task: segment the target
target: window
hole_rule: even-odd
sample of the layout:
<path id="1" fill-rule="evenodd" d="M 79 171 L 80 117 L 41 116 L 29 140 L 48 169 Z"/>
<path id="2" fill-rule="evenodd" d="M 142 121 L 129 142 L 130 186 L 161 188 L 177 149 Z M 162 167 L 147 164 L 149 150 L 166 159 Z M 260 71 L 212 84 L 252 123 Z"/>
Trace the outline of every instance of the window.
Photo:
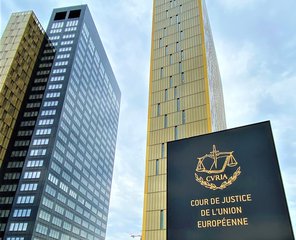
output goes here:
<path id="1" fill-rule="evenodd" d="M 62 84 L 50 84 L 48 89 L 50 90 L 57 89 L 61 89 L 62 88 Z"/>
<path id="2" fill-rule="evenodd" d="M 69 17 L 69 19 L 74 18 L 79 18 L 80 16 L 81 10 L 80 9 L 78 10 L 74 10 L 70 11 L 68 19 Z M 77 21 L 77 22 L 76 26 L 78 24 L 78 20 L 74 21 L 72 22 L 76 22 Z"/>
<path id="3" fill-rule="evenodd" d="M 40 224 L 37 224 L 36 231 L 37 232 L 39 233 L 47 236 L 48 227 L 47 229 L 47 227 Z"/>
<path id="4" fill-rule="evenodd" d="M 49 236 L 55 239 L 59 239 L 59 237 L 60 233 L 58 231 L 51 229 L 49 233 Z"/>
<path id="5" fill-rule="evenodd" d="M 56 193 L 56 190 L 51 187 L 52 186 L 47 185 L 45 189 L 45 193 L 46 192 L 52 196 L 55 197 Z"/>
<path id="6" fill-rule="evenodd" d="M 64 80 L 64 76 L 53 76 L 55 77 L 51 77 L 50 80 L 52 82 L 63 81 Z"/>
<path id="7" fill-rule="evenodd" d="M 32 149 L 30 152 L 30 156 L 44 156 L 46 153 L 46 149 Z"/>
<path id="8" fill-rule="evenodd" d="M 60 92 L 54 92 L 50 93 L 47 93 L 46 98 L 56 98 L 60 96 Z"/>
<path id="9" fill-rule="evenodd" d="M 183 73 L 182 71 L 181 76 L 181 83 L 184 83 L 185 81 L 184 71 Z"/>
<path id="10" fill-rule="evenodd" d="M 65 30 L 65 32 L 76 31 L 77 29 L 77 27 L 67 27 Z"/>
<path id="11" fill-rule="evenodd" d="M 174 132 L 175 138 L 176 141 L 178 138 L 178 126 L 175 126 Z"/>
<path id="12" fill-rule="evenodd" d="M 66 16 L 67 12 L 65 11 L 63 12 L 59 12 L 55 14 L 54 20 L 62 20 L 66 18 Z"/>
<path id="13" fill-rule="evenodd" d="M 183 72 L 182 71 L 182 62 L 179 62 L 179 73 Z"/>
<path id="14" fill-rule="evenodd" d="M 41 99 L 43 96 L 43 94 L 32 94 L 34 95 L 30 95 L 29 98 L 30 100 L 35 99 Z"/>
<path id="15" fill-rule="evenodd" d="M 71 41 L 63 41 L 62 40 L 61 45 L 69 45 L 73 44 L 73 40 L 69 40 Z M 62 65 L 66 65 L 68 64 L 64 64 Z M 60 65 L 55 65 L 58 66 Z"/>
<path id="16" fill-rule="evenodd" d="M 9 231 L 26 231 L 28 226 L 28 223 L 20 222 L 18 223 L 11 223 L 9 229 Z"/>
<path id="17" fill-rule="evenodd" d="M 75 34 L 66 34 L 65 36 L 64 34 L 62 38 L 65 39 L 74 38 L 75 36 Z"/>
<path id="18" fill-rule="evenodd" d="M 57 59 L 65 59 L 70 57 L 70 54 L 59 54 L 58 56 L 57 54 Z M 73 37 L 75 36 L 74 34 Z M 64 39 L 64 36 L 63 37 Z"/>
<path id="19" fill-rule="evenodd" d="M 34 198 L 36 197 L 32 196 L 19 196 L 17 199 L 17 204 L 32 204 L 34 202 Z"/>
<path id="20" fill-rule="evenodd" d="M 177 98 L 178 96 L 178 90 L 176 85 L 174 88 L 174 98 Z"/>
<path id="21" fill-rule="evenodd" d="M 53 216 L 52 223 L 53 224 L 57 226 L 61 227 L 62 223 L 62 220 L 60 218 L 54 217 Z"/>
<path id="22" fill-rule="evenodd" d="M 160 213 L 160 229 L 164 229 L 164 210 L 161 210 Z"/>
<path id="23" fill-rule="evenodd" d="M 62 48 L 61 48 L 57 51 L 62 52 L 66 52 L 71 51 L 72 47 L 64 47 Z"/>
<path id="24" fill-rule="evenodd" d="M 160 70 L 160 78 L 164 77 L 163 76 L 163 67 L 161 67 Z"/>
<path id="25" fill-rule="evenodd" d="M 27 152 L 28 151 L 25 150 L 21 151 L 12 151 L 11 156 L 12 157 L 22 157 L 26 156 Z"/>
<path id="26" fill-rule="evenodd" d="M 39 218 L 44 220 L 48 222 L 50 221 L 50 219 L 51 215 L 43 210 L 42 209 L 39 213 Z"/>
<path id="27" fill-rule="evenodd" d="M 51 129 L 50 128 L 47 128 L 43 129 L 39 129 L 36 131 L 36 135 L 46 135 L 51 134 Z"/>
<path id="28" fill-rule="evenodd" d="M 7 168 L 22 168 L 23 166 L 23 162 L 19 161 L 11 161 L 13 162 L 9 162 Z"/>
<path id="29" fill-rule="evenodd" d="M 185 110 L 183 110 L 182 113 L 182 124 L 185 124 L 186 120 Z"/>
<path id="30" fill-rule="evenodd" d="M 54 120 L 55 119 L 41 119 L 43 120 L 39 120 L 38 125 L 42 126 L 43 125 L 49 125 L 53 124 Z"/>
<path id="31" fill-rule="evenodd" d="M 167 128 L 167 114 L 165 114 L 164 117 L 164 128 Z"/>
<path id="32" fill-rule="evenodd" d="M 25 146 L 29 146 L 30 142 L 29 140 L 24 140 L 26 141 L 15 141 L 14 146 L 16 147 Z"/>
<path id="33" fill-rule="evenodd" d="M 180 40 L 183 40 L 184 38 L 184 32 L 182 31 L 180 31 Z"/>
<path id="34" fill-rule="evenodd" d="M 168 99 L 168 89 L 165 89 L 164 101 L 167 101 Z"/>
<path id="35" fill-rule="evenodd" d="M 34 83 L 46 83 L 47 82 L 47 78 L 36 78 L 34 81 Z"/>
<path id="36" fill-rule="evenodd" d="M 7 237 L 6 240 L 24 240 L 24 237 Z"/>
<path id="37" fill-rule="evenodd" d="M 165 156 L 165 145 L 163 142 L 161 145 L 161 158 L 164 158 Z"/>
<path id="38" fill-rule="evenodd" d="M 54 109 L 50 109 L 52 110 L 44 110 L 41 112 L 41 116 L 48 116 L 55 115 L 56 114 L 56 110 Z"/>
<path id="39" fill-rule="evenodd" d="M 177 111 L 180 111 L 180 98 L 177 98 Z"/>
<path id="40" fill-rule="evenodd" d="M 14 209 L 13 216 L 14 217 L 29 217 L 31 214 L 31 209 L 16 209 L 15 211 Z"/>
<path id="41" fill-rule="evenodd" d="M 38 184 L 36 183 L 31 183 L 29 184 L 22 184 L 21 187 L 20 191 L 33 191 L 37 190 L 37 188 Z"/>
<path id="42" fill-rule="evenodd" d="M 11 172 L 9 173 L 5 173 L 4 176 L 4 180 L 8 180 L 19 179 L 20 177 L 20 173 L 18 172 Z"/>
<path id="43" fill-rule="evenodd" d="M 159 175 L 159 161 L 157 158 L 155 168 L 155 174 L 158 175 Z"/>
<path id="44" fill-rule="evenodd" d="M 31 136 L 33 132 L 32 130 L 21 130 L 23 131 L 18 131 L 18 134 L 16 135 L 21 136 Z"/>
<path id="45" fill-rule="evenodd" d="M 168 45 L 166 45 L 165 48 L 165 55 L 168 55 L 168 51 L 169 53 L 168 49 Z"/>
<path id="46" fill-rule="evenodd" d="M 51 209 L 53 208 L 53 203 L 54 205 L 53 201 L 49 200 L 48 198 L 44 197 L 42 201 L 42 204 L 48 208 Z"/>
<path id="47" fill-rule="evenodd" d="M 30 112 L 24 112 L 24 115 L 22 116 L 27 117 L 34 117 L 38 116 L 38 111 L 34 111 Z"/>
<path id="48" fill-rule="evenodd" d="M 15 184 L 7 184 L 5 185 L 1 185 L 0 188 L 0 192 L 9 192 L 16 191 L 17 187 L 17 185 Z"/>
<path id="49" fill-rule="evenodd" d="M 161 37 L 159 40 L 159 47 L 161 48 L 163 45 L 163 39 Z"/>
<path id="50" fill-rule="evenodd" d="M 36 179 L 40 178 L 41 172 L 42 171 L 37 171 L 33 172 L 25 172 L 24 177 L 24 179 Z"/>
<path id="51" fill-rule="evenodd" d="M 36 102 L 38 103 L 28 103 L 26 106 L 26 108 L 36 108 L 40 107 L 40 102 Z"/>
<path id="52" fill-rule="evenodd" d="M 169 64 L 173 64 L 173 57 L 171 53 L 169 56 Z"/>
<path id="53" fill-rule="evenodd" d="M 39 139 L 35 139 L 33 140 L 33 144 L 34 146 L 39 145 L 47 145 L 49 141 L 49 138 L 41 138 Z"/>
<path id="54" fill-rule="evenodd" d="M 180 43 L 178 42 L 176 42 L 176 51 L 177 53 L 180 49 Z"/>
<path id="55" fill-rule="evenodd" d="M 157 116 L 160 116 L 160 103 L 158 103 L 157 106 Z"/>
<path id="56" fill-rule="evenodd" d="M 35 121 L 22 121 L 21 123 L 21 127 L 34 126 L 35 125 Z"/>
<path id="57" fill-rule="evenodd" d="M 31 160 L 27 162 L 27 167 L 31 168 L 32 167 L 39 167 L 43 166 L 43 160 Z"/>
<path id="58" fill-rule="evenodd" d="M 0 204 L 12 204 L 13 200 L 13 197 L 0 197 Z"/>
<path id="59" fill-rule="evenodd" d="M 0 210 L 0 218 L 7 218 L 9 216 L 10 210 Z"/>
<path id="60" fill-rule="evenodd" d="M 59 184 L 58 183 L 58 179 L 54 176 L 55 175 L 49 174 L 48 178 L 50 182 L 51 182 L 55 185 Z"/>

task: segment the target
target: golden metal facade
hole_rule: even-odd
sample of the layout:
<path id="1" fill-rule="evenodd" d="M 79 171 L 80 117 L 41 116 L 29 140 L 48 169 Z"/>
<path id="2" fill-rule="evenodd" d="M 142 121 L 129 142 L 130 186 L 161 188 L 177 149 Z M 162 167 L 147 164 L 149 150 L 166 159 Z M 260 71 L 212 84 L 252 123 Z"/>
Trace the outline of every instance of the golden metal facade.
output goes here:
<path id="1" fill-rule="evenodd" d="M 0 48 L 0 130 L 0 167 L 4 158 L 7 147 L 12 134 L 13 129 L 27 89 L 30 79 L 44 36 L 44 32 L 33 12 L 13 13 L 1 39 Z"/>
<path id="2" fill-rule="evenodd" d="M 205 5 L 201 0 L 154 0 L 153 7 L 152 41 L 151 52 L 149 98 L 146 163 L 142 239 L 147 240 L 166 240 L 166 188 L 167 184 L 166 165 L 166 142 L 186 138 L 226 128 L 222 89 L 215 51 L 207 17 Z"/>

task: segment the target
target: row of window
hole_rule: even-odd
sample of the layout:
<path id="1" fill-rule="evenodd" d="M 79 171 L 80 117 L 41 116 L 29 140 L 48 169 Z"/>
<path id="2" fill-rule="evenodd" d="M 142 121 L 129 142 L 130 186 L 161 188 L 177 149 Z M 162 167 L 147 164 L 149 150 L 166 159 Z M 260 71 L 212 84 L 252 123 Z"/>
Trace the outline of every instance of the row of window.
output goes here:
<path id="1" fill-rule="evenodd" d="M 20 192 L 21 191 L 33 191 L 37 190 L 38 184 L 36 183 L 28 183 L 24 184 L 21 184 Z"/>
<path id="2" fill-rule="evenodd" d="M 51 128 L 41 128 L 43 129 L 39 129 L 36 131 L 36 135 L 47 135 L 51 134 Z"/>
<path id="3" fill-rule="evenodd" d="M 28 226 L 28 223 L 18 222 L 20 223 L 12 223 L 10 224 L 9 231 L 26 231 Z"/>
<path id="4" fill-rule="evenodd" d="M 14 217 L 29 217 L 31 214 L 31 209 L 16 209 L 15 211 L 14 209 L 13 216 Z"/>
<path id="5" fill-rule="evenodd" d="M 19 196 L 17 199 L 17 204 L 33 204 L 34 202 L 35 196 L 31 196 L 27 195 L 28 196 Z"/>
<path id="6" fill-rule="evenodd" d="M 24 177 L 24 179 L 36 179 L 40 178 L 41 172 L 39 171 L 36 171 L 32 172 L 25 172 Z"/>

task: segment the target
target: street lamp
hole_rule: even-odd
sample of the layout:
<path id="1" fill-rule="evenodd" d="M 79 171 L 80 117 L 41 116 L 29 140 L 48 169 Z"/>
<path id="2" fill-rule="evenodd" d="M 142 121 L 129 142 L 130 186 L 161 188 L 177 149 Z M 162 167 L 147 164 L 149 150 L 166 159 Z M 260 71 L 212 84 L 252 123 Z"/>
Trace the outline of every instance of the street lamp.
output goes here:
<path id="1" fill-rule="evenodd" d="M 130 234 L 130 237 L 135 238 L 140 238 L 140 240 L 142 239 L 142 236 L 140 235 Z"/>

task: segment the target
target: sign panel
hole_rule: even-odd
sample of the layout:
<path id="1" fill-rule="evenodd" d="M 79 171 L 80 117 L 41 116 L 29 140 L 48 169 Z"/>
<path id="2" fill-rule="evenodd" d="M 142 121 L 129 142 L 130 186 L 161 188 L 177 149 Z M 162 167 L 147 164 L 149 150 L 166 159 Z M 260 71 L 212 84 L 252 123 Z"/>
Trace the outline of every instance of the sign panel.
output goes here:
<path id="1" fill-rule="evenodd" d="M 290 219 L 271 130 L 269 121 L 261 123 L 176 141 L 168 143 L 167 182 L 167 240 L 249 240 L 253 239 L 260 240 L 294 240 Z"/>

